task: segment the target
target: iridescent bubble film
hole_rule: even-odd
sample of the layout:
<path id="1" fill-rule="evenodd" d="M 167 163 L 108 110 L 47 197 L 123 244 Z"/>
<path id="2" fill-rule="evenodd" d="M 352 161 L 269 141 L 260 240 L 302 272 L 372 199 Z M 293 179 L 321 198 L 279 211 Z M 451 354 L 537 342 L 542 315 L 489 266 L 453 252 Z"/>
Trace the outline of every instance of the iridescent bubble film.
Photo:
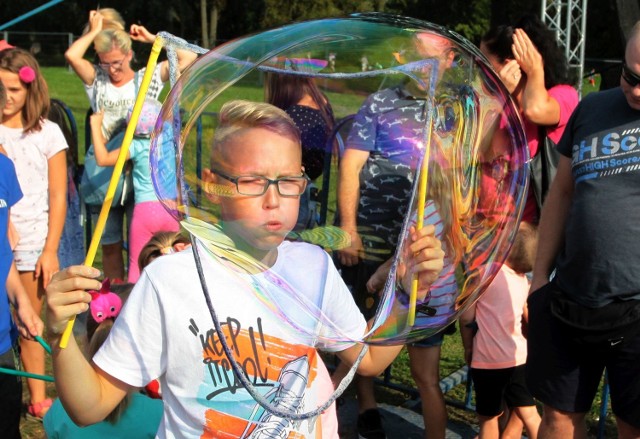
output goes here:
<path id="1" fill-rule="evenodd" d="M 476 47 L 457 34 L 427 22 L 381 15 L 366 14 L 337 19 L 328 19 L 298 23 L 234 40 L 205 54 L 183 73 L 167 97 L 153 136 L 151 160 L 153 182 L 160 201 L 199 241 L 198 248 L 224 263 L 239 276 L 250 275 L 245 288 L 295 331 L 327 346 L 348 343 L 393 344 L 409 342 L 436 333 L 457 319 L 461 312 L 481 295 L 503 262 L 515 236 L 528 184 L 528 151 L 519 116 L 505 88 Z M 339 228 L 336 201 L 340 157 L 346 149 L 371 150 L 359 176 L 358 234 L 364 249 L 362 259 L 369 264 L 393 260 L 370 331 L 359 339 L 347 336 L 322 312 L 322 298 L 305 296 L 249 255 L 255 253 L 224 233 L 231 226 L 221 218 L 219 199 L 236 196 L 234 183 L 214 184 L 204 178 L 211 162 L 212 140 L 218 126 L 218 113 L 223 103 L 236 99 L 265 102 L 265 86 L 274 75 L 280 79 L 311 79 L 331 104 L 335 123 L 319 159 L 321 164 L 313 182 L 318 191 L 317 215 L 319 226 L 290 232 L 286 239 L 315 243 L 332 254 L 350 245 L 351 237 Z M 433 224 L 446 252 L 445 267 L 427 295 L 416 304 L 415 324 L 409 324 L 407 295 L 397 288 L 408 256 L 407 238 L 420 213 L 425 224 Z M 422 194 L 418 184 L 422 174 L 427 188 Z M 313 269 L 301 261 L 300 271 Z M 424 213 L 417 207 L 422 196 Z M 324 329 L 318 333 L 316 322 Z"/>

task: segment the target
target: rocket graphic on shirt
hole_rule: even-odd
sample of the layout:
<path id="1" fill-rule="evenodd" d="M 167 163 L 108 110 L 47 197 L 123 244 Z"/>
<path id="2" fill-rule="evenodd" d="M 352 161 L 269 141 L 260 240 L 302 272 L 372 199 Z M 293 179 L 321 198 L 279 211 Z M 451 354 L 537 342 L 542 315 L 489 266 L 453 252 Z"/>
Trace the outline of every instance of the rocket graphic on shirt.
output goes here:
<path id="1" fill-rule="evenodd" d="M 249 438 L 258 439 L 269 438 L 296 439 L 322 437 L 319 419 L 293 420 L 280 417 L 266 410 L 253 399 L 235 375 L 216 332 L 212 329 L 199 335 L 202 346 L 203 363 L 205 370 L 205 381 L 198 390 L 198 397 L 208 407 L 205 412 L 204 431 L 200 438 Z M 224 335 L 235 359 L 242 368 L 245 376 L 259 393 L 274 406 L 287 412 L 300 413 L 315 409 L 318 405 L 312 384 L 317 375 L 317 351 L 312 347 L 293 344 L 265 333 L 262 319 L 258 318 L 255 325 L 243 327 L 238 320 L 227 318 L 221 325 Z M 190 330 L 196 335 L 197 326 L 192 319 Z"/>

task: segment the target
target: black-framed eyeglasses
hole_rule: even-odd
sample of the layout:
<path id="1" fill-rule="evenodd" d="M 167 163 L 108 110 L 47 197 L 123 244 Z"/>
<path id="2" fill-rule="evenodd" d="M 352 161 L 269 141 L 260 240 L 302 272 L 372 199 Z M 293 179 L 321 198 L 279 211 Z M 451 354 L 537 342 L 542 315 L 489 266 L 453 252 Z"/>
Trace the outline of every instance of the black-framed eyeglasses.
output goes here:
<path id="1" fill-rule="evenodd" d="M 306 188 L 308 181 L 307 175 L 281 177 L 273 180 L 262 176 L 241 176 L 233 177 L 212 168 L 211 172 L 235 184 L 239 194 L 249 196 L 261 196 L 266 192 L 270 185 L 275 184 L 280 195 L 290 197 L 302 195 Z"/>
<path id="2" fill-rule="evenodd" d="M 622 77 L 631 87 L 635 87 L 640 84 L 640 75 L 639 75 L 635 73 L 627 66 L 625 62 L 623 62 L 622 67 Z"/>
<path id="3" fill-rule="evenodd" d="M 116 61 L 109 63 L 99 63 L 98 66 L 104 70 L 108 70 L 112 67 L 116 69 L 120 69 L 126 59 L 127 55 L 125 55 L 120 61 Z"/>

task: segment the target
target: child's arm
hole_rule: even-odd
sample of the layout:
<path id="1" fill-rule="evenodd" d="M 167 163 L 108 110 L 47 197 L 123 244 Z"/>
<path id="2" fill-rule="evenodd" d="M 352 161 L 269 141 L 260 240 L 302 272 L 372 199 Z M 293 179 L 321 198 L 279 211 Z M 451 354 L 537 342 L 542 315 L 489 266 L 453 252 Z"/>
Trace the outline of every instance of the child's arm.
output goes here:
<path id="1" fill-rule="evenodd" d="M 429 290 L 430 285 L 437 279 L 444 265 L 444 253 L 440 242 L 435 236 L 435 226 L 428 225 L 418 231 L 412 228 L 410 238 L 411 242 L 407 249 L 407 260 L 398 267 L 398 274 L 401 278 L 401 282 L 404 289 L 409 292 L 414 274 L 419 278 L 418 299 L 424 299 Z M 403 344 L 391 346 L 370 345 L 358 368 L 358 373 L 365 376 L 375 376 L 382 372 L 396 357 L 401 350 Z M 355 345 L 336 354 L 348 364 L 353 364 L 360 352 L 361 346 Z"/>
<path id="2" fill-rule="evenodd" d="M 14 262 L 12 261 L 6 284 L 7 294 L 10 302 L 16 310 L 16 322 L 21 336 L 27 339 L 33 339 L 33 337 L 42 335 L 44 326 L 43 322 L 35 311 L 20 279 L 19 274 Z"/>
<path id="3" fill-rule="evenodd" d="M 86 359 L 72 336 L 65 350 L 59 347 L 59 342 L 69 320 L 73 316 L 88 310 L 91 297 L 85 290 L 100 290 L 101 282 L 96 279 L 100 274 L 99 270 L 86 266 L 72 266 L 55 274 L 46 291 L 47 301 L 47 328 L 53 352 L 53 369 L 57 393 L 70 417 L 79 425 L 89 425 L 103 420 L 124 397 L 132 387 L 107 374 Z"/>
<path id="4" fill-rule="evenodd" d="M 528 336 L 528 324 L 529 320 L 528 313 L 528 305 L 526 301 L 525 301 L 523 309 L 523 312 L 521 324 L 521 330 L 524 337 L 527 338 Z"/>
<path id="5" fill-rule="evenodd" d="M 67 199 L 67 170 L 66 151 L 62 150 L 57 153 L 48 159 L 49 210 L 48 215 L 48 229 L 47 236 L 42 253 L 38 259 L 35 272 L 36 277 L 43 276 L 43 284 L 45 289 L 54 273 L 59 270 L 58 249 L 66 217 Z"/>
<path id="6" fill-rule="evenodd" d="M 471 364 L 473 352 L 473 339 L 475 334 L 475 330 L 473 327 L 475 321 L 476 309 L 476 305 L 474 304 L 466 310 L 461 316 L 459 320 L 460 327 L 460 331 L 464 349 L 464 356 L 466 364 L 470 366 Z"/>
<path id="7" fill-rule="evenodd" d="M 106 147 L 106 141 L 102 133 L 102 125 L 104 114 L 100 111 L 92 114 L 90 117 L 90 121 L 92 140 L 94 148 L 96 163 L 100 166 L 114 166 L 116 163 L 120 152 L 120 148 L 117 148 L 109 152 Z M 126 159 L 130 159 L 128 155 Z"/>

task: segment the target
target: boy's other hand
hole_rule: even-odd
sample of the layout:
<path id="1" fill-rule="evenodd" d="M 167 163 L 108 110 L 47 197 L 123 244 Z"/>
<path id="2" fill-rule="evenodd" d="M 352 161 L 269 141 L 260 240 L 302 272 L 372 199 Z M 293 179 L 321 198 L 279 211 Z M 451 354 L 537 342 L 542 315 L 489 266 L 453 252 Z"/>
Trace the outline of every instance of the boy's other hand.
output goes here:
<path id="1" fill-rule="evenodd" d="M 46 289 L 47 303 L 47 327 L 51 335 L 62 335 L 70 318 L 78 314 L 87 310 L 91 301 L 91 296 L 86 290 L 100 290 L 101 286 L 101 282 L 96 279 L 101 275 L 100 271 L 94 268 L 86 266 L 70 266 L 54 275 Z"/>
<path id="2" fill-rule="evenodd" d="M 404 261 L 399 267 L 398 272 L 402 278 L 402 283 L 403 287 L 407 292 L 411 291 L 411 285 L 414 274 L 418 275 L 418 297 L 422 299 L 425 297 L 432 283 L 437 280 L 444 266 L 444 258 L 445 254 L 442 248 L 441 241 L 435 237 L 435 227 L 432 225 L 426 225 L 421 229 L 416 231 L 415 227 L 411 227 L 409 237 L 410 243 L 404 247 L 405 254 L 403 260 Z"/>

